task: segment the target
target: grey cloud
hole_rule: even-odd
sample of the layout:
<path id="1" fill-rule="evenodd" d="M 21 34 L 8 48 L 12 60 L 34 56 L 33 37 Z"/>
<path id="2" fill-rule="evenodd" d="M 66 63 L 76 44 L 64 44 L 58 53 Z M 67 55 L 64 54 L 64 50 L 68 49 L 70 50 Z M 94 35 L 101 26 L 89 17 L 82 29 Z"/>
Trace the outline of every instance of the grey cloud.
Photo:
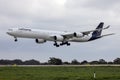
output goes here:
<path id="1" fill-rule="evenodd" d="M 108 23 L 112 23 L 114 25 L 119 24 L 120 18 L 120 14 L 119 16 L 120 8 L 119 10 L 120 4 L 119 6 L 120 2 L 119 0 L 113 1 L 115 0 L 98 0 L 100 1 L 94 0 L 67 0 L 66 7 L 66 13 L 68 14 L 67 17 L 69 19 L 73 19 L 74 24 L 76 21 L 76 24 L 79 24 L 78 20 L 79 21 L 81 21 L 81 23 L 86 24 L 83 22 L 90 23 L 94 24 L 94 22 L 98 22 L 102 21 Z"/>
<path id="2" fill-rule="evenodd" d="M 66 6 L 67 8 L 80 9 L 85 8 L 83 9 L 87 8 L 91 8 L 95 9 L 93 8 L 98 9 L 103 10 L 103 11 L 107 9 L 113 9 L 113 6 L 114 8 L 117 4 L 118 6 L 120 1 L 119 0 L 113 1 L 115 0 L 98 0 L 100 1 L 96 0 L 67 0 Z"/>
<path id="3" fill-rule="evenodd" d="M 110 9 L 110 10 L 114 8 L 114 7 L 120 3 L 120 0 L 115 0 L 117 1 L 113 0 L 88 0 L 86 4 L 83 6 L 86 6 L 90 8 L 90 7 L 93 8 L 104 10 Z"/>
<path id="4" fill-rule="evenodd" d="M 12 0 L 9 2 L 9 0 L 1 0 L 0 3 L 1 10 L 0 8 L 0 14 L 5 15 L 9 17 L 10 16 L 14 18 L 16 17 L 17 19 L 17 17 L 20 18 L 27 18 L 29 19 L 34 18 L 32 19 L 37 18 L 47 19 L 46 18 L 48 19 L 51 18 L 49 19 L 59 18 L 64 15 L 64 7 L 60 6 L 56 4 L 55 5 L 55 0 L 50 0 L 52 1 L 46 0 L 42 1 L 42 0 L 37 1 L 39 0 L 32 1 L 32 0 L 31 1 L 27 0 L 23 1 L 25 0 L 22 1 Z"/>

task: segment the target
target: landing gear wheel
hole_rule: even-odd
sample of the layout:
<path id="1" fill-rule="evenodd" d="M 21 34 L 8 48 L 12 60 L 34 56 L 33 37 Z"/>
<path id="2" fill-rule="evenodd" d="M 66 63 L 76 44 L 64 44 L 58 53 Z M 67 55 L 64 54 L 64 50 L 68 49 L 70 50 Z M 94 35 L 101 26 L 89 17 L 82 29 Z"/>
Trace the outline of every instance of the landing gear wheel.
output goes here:
<path id="1" fill-rule="evenodd" d="M 57 42 L 55 42 L 54 45 L 55 47 L 57 44 Z"/>
<path id="2" fill-rule="evenodd" d="M 16 37 L 14 41 L 17 42 L 18 41 Z"/>
<path id="3" fill-rule="evenodd" d="M 67 46 L 70 46 L 70 43 L 67 43 Z"/>
<path id="4" fill-rule="evenodd" d="M 54 44 L 54 46 L 59 47 L 59 46 L 56 41 Z"/>
<path id="5" fill-rule="evenodd" d="M 60 46 L 63 46 L 65 44 L 61 43 L 60 42 Z"/>
<path id="6" fill-rule="evenodd" d="M 56 47 L 59 47 L 59 45 L 56 45 Z"/>

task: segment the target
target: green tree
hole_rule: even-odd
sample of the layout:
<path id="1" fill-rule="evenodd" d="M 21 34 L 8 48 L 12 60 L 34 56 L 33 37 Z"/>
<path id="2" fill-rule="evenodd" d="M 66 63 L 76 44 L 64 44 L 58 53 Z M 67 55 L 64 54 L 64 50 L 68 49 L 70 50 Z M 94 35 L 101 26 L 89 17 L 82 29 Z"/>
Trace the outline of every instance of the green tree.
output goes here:
<path id="1" fill-rule="evenodd" d="M 120 58 L 116 58 L 114 61 L 114 64 L 120 64 Z"/>
<path id="2" fill-rule="evenodd" d="M 23 64 L 22 60 L 18 59 L 16 59 L 12 61 L 11 60 L 12 64 L 22 65 Z"/>
<path id="3" fill-rule="evenodd" d="M 67 62 L 63 62 L 64 65 L 69 65 L 70 63 L 66 61 Z"/>
<path id="4" fill-rule="evenodd" d="M 103 59 L 99 59 L 99 64 L 107 64 L 107 62 Z"/>
<path id="5" fill-rule="evenodd" d="M 76 59 L 75 59 L 71 61 L 71 64 L 75 65 L 80 64 Z"/>
<path id="6" fill-rule="evenodd" d="M 85 60 L 80 63 L 82 64 L 88 64 L 88 61 Z"/>
<path id="7" fill-rule="evenodd" d="M 91 61 L 90 64 L 99 64 L 99 61 Z"/>
<path id="8" fill-rule="evenodd" d="M 28 60 L 23 63 L 26 65 L 40 65 L 40 62 L 36 60 L 32 59 L 33 60 Z"/>
<path id="9" fill-rule="evenodd" d="M 55 65 L 62 65 L 62 60 L 58 58 L 50 57 L 50 60 L 48 60 L 48 64 Z"/>

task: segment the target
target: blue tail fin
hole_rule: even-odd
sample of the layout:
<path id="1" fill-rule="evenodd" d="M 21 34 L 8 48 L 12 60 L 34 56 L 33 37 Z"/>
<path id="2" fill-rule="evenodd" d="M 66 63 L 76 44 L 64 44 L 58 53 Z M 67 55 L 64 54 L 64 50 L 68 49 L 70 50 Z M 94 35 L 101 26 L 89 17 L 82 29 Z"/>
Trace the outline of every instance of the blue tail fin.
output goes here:
<path id="1" fill-rule="evenodd" d="M 104 24 L 105 23 L 101 22 L 96 29 L 101 29 L 101 30 L 95 31 L 92 33 L 92 37 L 93 36 L 96 37 L 94 36 L 99 37 L 101 34 L 102 30 Z"/>
<path id="2" fill-rule="evenodd" d="M 90 40 L 93 40 L 99 38 L 101 36 L 102 30 L 104 23 L 102 21 L 97 27 L 96 29 L 100 29 L 101 30 L 94 31 L 92 34 L 92 36 Z"/>

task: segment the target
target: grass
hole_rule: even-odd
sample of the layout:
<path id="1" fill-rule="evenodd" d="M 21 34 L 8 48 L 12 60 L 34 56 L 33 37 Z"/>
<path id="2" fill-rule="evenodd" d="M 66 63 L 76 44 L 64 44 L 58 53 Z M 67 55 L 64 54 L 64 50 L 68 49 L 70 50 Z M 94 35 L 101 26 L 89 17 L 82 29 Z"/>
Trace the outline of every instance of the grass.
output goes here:
<path id="1" fill-rule="evenodd" d="M 108 66 L 100 67 L 96 66 L 92 67 L 65 67 L 56 66 L 58 67 L 0 67 L 0 80 L 120 80 L 120 67 L 112 67 Z M 93 78 L 93 74 L 95 70 L 96 74 L 96 79 Z"/>

